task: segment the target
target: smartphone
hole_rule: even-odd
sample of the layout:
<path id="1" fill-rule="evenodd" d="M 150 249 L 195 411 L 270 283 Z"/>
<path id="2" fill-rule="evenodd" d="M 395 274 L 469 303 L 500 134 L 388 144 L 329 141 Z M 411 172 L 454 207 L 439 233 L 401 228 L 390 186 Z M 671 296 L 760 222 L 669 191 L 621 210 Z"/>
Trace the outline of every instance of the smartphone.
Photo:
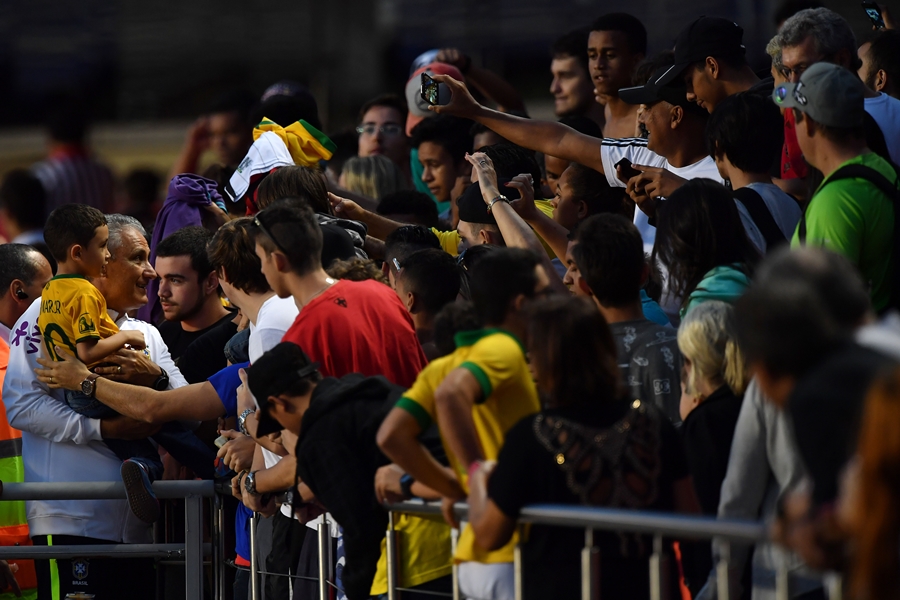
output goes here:
<path id="1" fill-rule="evenodd" d="M 617 174 L 621 180 L 626 181 L 642 173 L 632 167 L 632 162 L 628 158 L 624 158 L 615 164 L 615 165 L 621 173 L 621 175 Z"/>
<path id="2" fill-rule="evenodd" d="M 421 96 L 424 101 L 430 105 L 438 105 L 440 98 L 440 84 L 432 78 L 426 73 L 421 73 Z"/>
<path id="3" fill-rule="evenodd" d="M 864 1 L 861 4 L 868 17 L 876 28 L 881 29 L 885 29 L 885 23 L 882 17 L 881 12 L 878 6 L 875 2 L 868 2 Z"/>

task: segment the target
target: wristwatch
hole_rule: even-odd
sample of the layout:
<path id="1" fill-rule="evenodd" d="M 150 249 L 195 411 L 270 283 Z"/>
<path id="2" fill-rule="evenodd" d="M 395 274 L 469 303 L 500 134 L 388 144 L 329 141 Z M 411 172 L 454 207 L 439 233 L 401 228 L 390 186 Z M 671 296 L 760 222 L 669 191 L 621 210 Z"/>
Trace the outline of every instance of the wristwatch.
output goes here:
<path id="1" fill-rule="evenodd" d="M 156 380 L 152 386 L 154 390 L 159 391 L 163 391 L 169 388 L 169 377 L 167 373 L 164 369 L 160 368 L 161 374 Z"/>
<path id="2" fill-rule="evenodd" d="M 243 411 L 239 416 L 237 420 L 238 425 L 239 429 L 243 434 L 248 436 L 250 435 L 246 428 L 246 425 L 245 425 L 247 417 L 255 412 L 255 410 L 248 408 Z"/>
<path id="3" fill-rule="evenodd" d="M 400 487 L 402 496 L 405 500 L 409 500 L 414 497 L 411 490 L 411 486 L 415 481 L 413 477 L 408 474 L 403 474 L 400 479 Z"/>
<path id="4" fill-rule="evenodd" d="M 90 397 L 94 397 L 96 385 L 96 381 L 100 376 L 96 374 L 89 374 L 81 383 L 81 392 L 85 395 Z"/>
<path id="5" fill-rule="evenodd" d="M 255 475 L 258 471 L 255 471 L 248 473 L 244 479 L 244 488 L 247 493 L 254 496 L 258 495 L 256 488 Z"/>

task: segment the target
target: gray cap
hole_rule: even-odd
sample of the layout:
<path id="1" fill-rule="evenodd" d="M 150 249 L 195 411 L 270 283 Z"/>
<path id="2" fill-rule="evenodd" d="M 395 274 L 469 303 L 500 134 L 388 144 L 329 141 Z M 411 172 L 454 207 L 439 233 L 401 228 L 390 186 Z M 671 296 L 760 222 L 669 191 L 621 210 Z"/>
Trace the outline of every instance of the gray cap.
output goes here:
<path id="1" fill-rule="evenodd" d="M 828 127 L 847 128 L 864 125 L 865 111 L 864 103 L 865 89 L 857 75 L 840 66 L 825 62 L 817 62 L 803 72 L 798 83 L 784 83 L 773 90 L 773 101 L 782 108 L 795 108 L 808 115 L 815 121 Z"/>

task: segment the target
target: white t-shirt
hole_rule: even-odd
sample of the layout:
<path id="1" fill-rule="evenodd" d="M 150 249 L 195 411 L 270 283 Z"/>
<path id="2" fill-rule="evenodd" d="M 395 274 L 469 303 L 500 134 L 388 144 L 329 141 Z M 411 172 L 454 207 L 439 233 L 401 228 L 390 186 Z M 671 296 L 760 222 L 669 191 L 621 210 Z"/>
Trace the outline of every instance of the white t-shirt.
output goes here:
<path id="1" fill-rule="evenodd" d="M 756 183 L 750 183 L 747 187 L 751 189 L 760 195 L 778 227 L 788 241 L 792 238 L 802 214 L 802 210 L 796 200 L 774 184 Z M 738 206 L 744 206 L 738 200 Z M 765 249 L 765 241 L 763 241 L 763 249 Z"/>
<path id="2" fill-rule="evenodd" d="M 707 178 L 724 184 L 724 180 L 719 173 L 714 161 L 709 155 L 697 162 L 680 168 L 671 166 L 665 158 L 647 148 L 647 140 L 642 138 L 603 138 L 601 149 L 601 155 L 605 174 L 611 187 L 625 187 L 626 184 L 616 177 L 616 163 L 627 157 L 634 164 L 663 168 L 684 179 Z M 651 252 L 655 241 L 656 228 L 649 224 L 647 215 L 639 209 L 635 209 L 634 222 L 643 239 L 645 252 Z M 754 245 L 762 252 L 765 248 L 765 241 L 743 204 L 737 203 L 737 207 L 749 238 Z"/>
<path id="3" fill-rule="evenodd" d="M 293 323 L 299 313 L 298 309 L 292 297 L 282 299 L 277 296 L 272 296 L 261 305 L 255 323 L 250 323 L 250 335 L 248 345 L 248 353 L 251 364 L 257 360 L 266 352 L 281 342 L 283 336 Z"/>
<path id="4" fill-rule="evenodd" d="M 881 129 L 891 158 L 894 163 L 900 164 L 900 100 L 882 92 L 876 97 L 868 98 L 864 100 L 865 109 L 873 118 Z"/>

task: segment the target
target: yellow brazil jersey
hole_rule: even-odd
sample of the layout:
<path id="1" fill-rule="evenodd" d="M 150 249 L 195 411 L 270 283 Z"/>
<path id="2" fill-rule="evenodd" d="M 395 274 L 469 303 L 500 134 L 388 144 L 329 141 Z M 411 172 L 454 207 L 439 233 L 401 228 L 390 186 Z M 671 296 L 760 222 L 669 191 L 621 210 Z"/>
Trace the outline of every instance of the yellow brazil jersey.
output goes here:
<path id="1" fill-rule="evenodd" d="M 113 320 L 108 316 L 106 301 L 98 289 L 83 276 L 72 274 L 64 274 L 53 277 L 42 290 L 41 307 L 38 323 L 49 356 L 55 360 L 59 360 L 53 349 L 54 345 L 67 348 L 77 356 L 76 344 L 83 341 L 105 339 L 117 333 L 118 328 Z"/>
<path id="2" fill-rule="evenodd" d="M 477 379 L 482 391 L 481 399 L 473 408 L 473 419 L 486 460 L 497 460 L 506 432 L 521 419 L 540 410 L 538 395 L 526 360 L 525 351 L 520 342 L 509 332 L 498 328 L 459 333 L 456 337 L 457 350 L 452 354 L 433 361 L 419 375 L 415 383 L 398 402 L 396 406 L 409 412 L 425 430 L 437 417 L 434 396 L 435 391 L 447 375 L 456 368 L 466 369 Z M 476 545 L 472 529 L 467 525 L 461 533 L 455 558 L 458 562 L 473 561 L 484 563 L 512 562 L 517 538 L 515 534 L 506 546 L 491 553 Z M 467 491 L 467 465 L 462 465 L 445 443 L 445 448 L 450 464 Z"/>
<path id="3" fill-rule="evenodd" d="M 457 256 L 459 252 L 458 248 L 461 241 L 461 237 L 456 230 L 450 231 L 440 231 L 434 227 L 430 230 L 437 236 L 443 250 L 453 256 Z M 547 200 L 535 200 L 536 207 L 545 215 L 552 219 L 553 209 L 551 201 Z M 546 242 L 538 235 L 538 238 L 551 259 L 556 258 L 555 254 Z"/>
<path id="4" fill-rule="evenodd" d="M 395 514 L 394 528 L 397 533 L 398 569 L 398 587 L 410 588 L 452 574 L 451 555 L 450 528 L 441 517 L 419 517 L 403 514 Z M 386 542 L 383 538 L 381 545 L 381 553 L 370 593 L 373 597 L 387 593 Z"/>

